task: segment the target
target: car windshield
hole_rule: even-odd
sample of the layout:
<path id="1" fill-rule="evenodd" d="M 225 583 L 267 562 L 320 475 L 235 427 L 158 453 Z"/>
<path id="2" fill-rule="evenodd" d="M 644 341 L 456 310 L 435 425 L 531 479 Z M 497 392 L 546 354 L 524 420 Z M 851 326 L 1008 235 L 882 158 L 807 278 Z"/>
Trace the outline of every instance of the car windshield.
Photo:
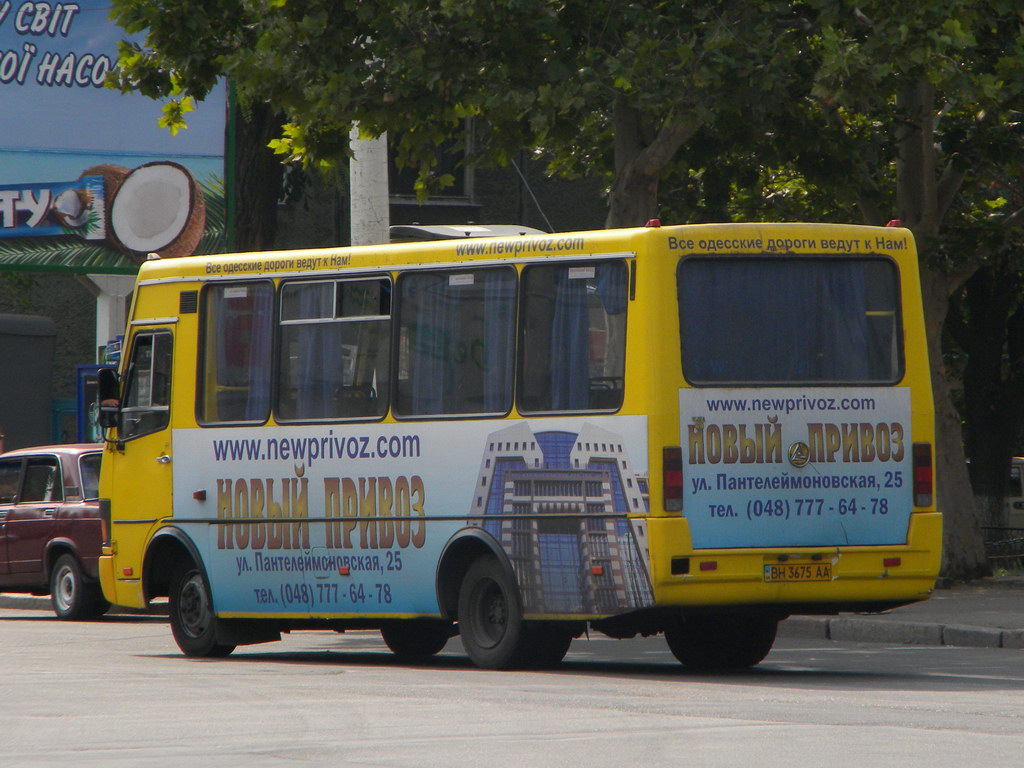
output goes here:
<path id="1" fill-rule="evenodd" d="M 102 453 L 84 454 L 80 459 L 80 465 L 83 497 L 86 499 L 94 499 L 98 498 L 98 489 L 100 466 Z"/>

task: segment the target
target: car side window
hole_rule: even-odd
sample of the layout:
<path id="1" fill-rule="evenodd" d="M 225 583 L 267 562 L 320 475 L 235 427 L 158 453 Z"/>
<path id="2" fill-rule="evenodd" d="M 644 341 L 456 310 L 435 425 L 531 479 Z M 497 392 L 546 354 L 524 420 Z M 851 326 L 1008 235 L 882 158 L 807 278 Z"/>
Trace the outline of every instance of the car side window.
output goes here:
<path id="1" fill-rule="evenodd" d="M 94 499 L 98 498 L 98 491 L 100 467 L 102 455 L 100 452 L 93 454 L 85 454 L 80 458 L 81 492 L 84 499 Z"/>
<path id="2" fill-rule="evenodd" d="M 57 502 L 63 500 L 63 490 L 59 462 L 55 457 L 34 457 L 27 460 L 23 486 L 19 502 Z"/>
<path id="3" fill-rule="evenodd" d="M 14 504 L 17 498 L 22 459 L 11 459 L 0 461 L 0 504 Z"/>

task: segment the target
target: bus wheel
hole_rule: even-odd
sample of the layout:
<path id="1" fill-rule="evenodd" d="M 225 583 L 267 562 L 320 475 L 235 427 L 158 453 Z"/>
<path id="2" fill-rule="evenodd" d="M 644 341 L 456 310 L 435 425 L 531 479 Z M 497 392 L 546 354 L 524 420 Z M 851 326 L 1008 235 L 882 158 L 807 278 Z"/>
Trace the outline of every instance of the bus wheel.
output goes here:
<path id="1" fill-rule="evenodd" d="M 569 630 L 556 625 L 537 623 L 526 623 L 526 640 L 523 650 L 523 665 L 535 669 L 544 669 L 558 665 L 564 658 L 572 642 L 573 635 Z"/>
<path id="2" fill-rule="evenodd" d="M 226 656 L 234 650 L 235 646 L 216 642 L 216 618 L 213 612 L 208 586 L 202 573 L 192 562 L 177 565 L 172 577 L 169 599 L 169 617 L 173 635 L 178 646 L 185 655 L 195 657 L 213 657 Z"/>
<path id="3" fill-rule="evenodd" d="M 696 670 L 727 669 L 740 669 L 756 665 L 766 657 L 775 640 L 778 622 L 777 617 L 754 614 L 710 614 L 690 616 L 665 631 L 666 640 L 672 653 L 684 666 Z"/>
<path id="4" fill-rule="evenodd" d="M 451 625 L 445 622 L 426 620 L 405 620 L 389 624 L 381 628 L 381 636 L 388 647 L 398 658 L 410 660 L 419 660 L 431 657 L 442 650 L 452 635 Z"/>
<path id="5" fill-rule="evenodd" d="M 85 580 L 80 566 L 75 556 L 65 553 L 58 558 L 51 572 L 50 579 L 51 604 L 57 617 L 66 620 L 74 620 L 99 617 L 109 608 L 109 603 L 104 599 L 98 583 L 89 582 Z"/>
<path id="6" fill-rule="evenodd" d="M 458 603 L 459 629 L 463 645 L 472 662 L 481 668 L 498 669 L 512 668 L 521 665 L 528 641 L 525 633 L 517 587 L 494 557 L 482 557 L 473 562 L 466 574 L 460 588 Z"/>

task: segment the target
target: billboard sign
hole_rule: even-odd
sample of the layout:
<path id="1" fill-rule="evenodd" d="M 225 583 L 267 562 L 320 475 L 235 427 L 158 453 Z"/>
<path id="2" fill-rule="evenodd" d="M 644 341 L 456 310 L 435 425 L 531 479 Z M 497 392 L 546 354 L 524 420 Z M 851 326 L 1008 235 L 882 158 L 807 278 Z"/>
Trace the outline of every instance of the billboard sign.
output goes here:
<path id="1" fill-rule="evenodd" d="M 169 257 L 225 250 L 225 147 L 226 91 L 222 84 L 189 116 L 189 128 L 174 135 L 157 125 L 163 104 L 137 94 L 123 94 L 103 86 L 107 73 L 116 65 L 118 41 L 128 37 L 109 17 L 109 0 L 52 3 L 23 0 L 0 0 L 0 159 L 0 268 L 89 273 L 132 274 L 151 251 Z"/>

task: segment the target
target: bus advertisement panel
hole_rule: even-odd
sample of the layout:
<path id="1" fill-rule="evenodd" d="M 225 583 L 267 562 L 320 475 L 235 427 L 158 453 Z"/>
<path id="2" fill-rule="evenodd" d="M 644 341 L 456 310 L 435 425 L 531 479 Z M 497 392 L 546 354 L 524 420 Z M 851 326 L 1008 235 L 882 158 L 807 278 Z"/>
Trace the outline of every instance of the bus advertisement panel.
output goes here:
<path id="1" fill-rule="evenodd" d="M 174 478 L 175 520 L 191 532 L 190 519 L 196 520 L 195 538 L 205 544 L 204 559 L 223 616 L 256 612 L 326 615 L 344 613 L 431 615 L 437 612 L 435 584 L 422 576 L 432 571 L 449 539 L 468 524 L 481 527 L 499 541 L 508 541 L 520 582 L 535 585 L 524 596 L 525 613 L 591 615 L 639 608 L 651 603 L 645 543 L 628 522 L 628 514 L 647 510 L 646 418 L 625 416 L 594 419 L 552 419 L 497 428 L 493 422 L 282 427 L 257 432 L 248 428 L 174 430 L 173 442 L 179 466 Z M 548 517 L 529 527 L 513 522 L 530 515 Z M 597 562 L 607 565 L 598 585 L 590 576 Z"/>
<path id="2" fill-rule="evenodd" d="M 798 389 L 684 389 L 680 390 L 680 412 L 688 417 L 680 437 L 684 452 L 685 498 L 695 548 L 872 545 L 904 544 L 911 512 L 910 392 L 903 387 L 873 389 L 833 387 Z"/>

